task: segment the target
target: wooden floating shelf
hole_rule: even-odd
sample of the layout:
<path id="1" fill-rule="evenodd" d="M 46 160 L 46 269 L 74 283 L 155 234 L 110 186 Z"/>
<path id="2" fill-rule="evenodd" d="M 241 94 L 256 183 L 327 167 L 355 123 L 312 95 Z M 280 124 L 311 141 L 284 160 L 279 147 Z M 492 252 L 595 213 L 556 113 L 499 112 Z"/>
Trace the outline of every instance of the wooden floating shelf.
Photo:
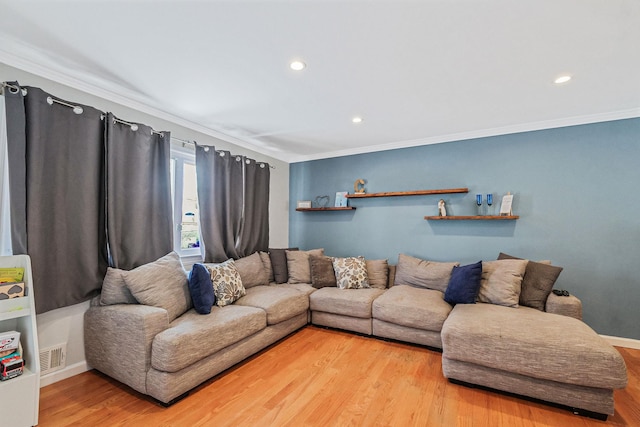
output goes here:
<path id="1" fill-rule="evenodd" d="M 354 207 L 349 207 L 351 206 L 347 207 L 330 207 L 308 208 L 296 208 L 296 211 L 303 212 L 308 212 L 327 211 L 340 211 L 353 210 L 357 209 Z"/>
<path id="2" fill-rule="evenodd" d="M 506 216 L 492 215 L 487 215 L 483 216 L 425 216 L 424 219 L 427 220 L 515 220 L 519 219 L 519 216 L 515 215 Z"/>
<path id="3" fill-rule="evenodd" d="M 464 193 L 468 193 L 468 188 L 455 188 L 453 189 L 445 189 L 423 190 L 396 192 L 365 193 L 361 193 L 347 194 L 345 198 L 364 198 L 387 197 L 412 196 L 442 194 Z"/>

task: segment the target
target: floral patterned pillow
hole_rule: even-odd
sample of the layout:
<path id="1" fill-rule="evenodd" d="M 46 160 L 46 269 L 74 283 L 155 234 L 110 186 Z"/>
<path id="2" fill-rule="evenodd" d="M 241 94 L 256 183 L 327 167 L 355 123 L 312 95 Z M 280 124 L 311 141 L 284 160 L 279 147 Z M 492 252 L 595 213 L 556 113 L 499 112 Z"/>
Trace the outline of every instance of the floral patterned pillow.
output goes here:
<path id="1" fill-rule="evenodd" d="M 216 304 L 221 307 L 231 304 L 240 298 L 246 295 L 246 291 L 242 283 L 242 280 L 233 260 L 230 259 L 220 264 L 205 264 L 210 271 L 214 292 L 216 299 Z"/>
<path id="2" fill-rule="evenodd" d="M 333 265 L 336 277 L 337 285 L 339 289 L 353 289 L 370 288 L 367 272 L 365 258 L 361 256 L 357 257 L 339 258 L 333 258 Z"/>

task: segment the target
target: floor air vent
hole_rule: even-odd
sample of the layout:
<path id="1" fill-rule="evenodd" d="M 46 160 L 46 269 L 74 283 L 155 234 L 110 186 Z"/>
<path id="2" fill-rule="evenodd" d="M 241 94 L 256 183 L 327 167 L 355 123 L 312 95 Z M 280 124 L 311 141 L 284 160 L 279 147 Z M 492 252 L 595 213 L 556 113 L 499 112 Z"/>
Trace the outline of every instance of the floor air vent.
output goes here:
<path id="1" fill-rule="evenodd" d="M 41 371 L 41 376 L 61 369 L 65 367 L 66 357 L 66 343 L 43 349 L 40 351 L 39 355 Z"/>

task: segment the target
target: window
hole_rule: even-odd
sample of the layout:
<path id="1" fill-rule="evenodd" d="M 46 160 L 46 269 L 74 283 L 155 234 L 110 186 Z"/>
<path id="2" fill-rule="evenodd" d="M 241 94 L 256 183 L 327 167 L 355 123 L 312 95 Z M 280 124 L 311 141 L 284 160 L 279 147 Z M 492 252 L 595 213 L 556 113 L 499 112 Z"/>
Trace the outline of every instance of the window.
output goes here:
<path id="1" fill-rule="evenodd" d="M 171 157 L 171 170 L 174 229 L 174 250 L 181 256 L 200 256 L 199 217 L 197 195 L 197 187 L 195 161 L 195 155 L 192 151 L 184 150 L 172 146 Z"/>

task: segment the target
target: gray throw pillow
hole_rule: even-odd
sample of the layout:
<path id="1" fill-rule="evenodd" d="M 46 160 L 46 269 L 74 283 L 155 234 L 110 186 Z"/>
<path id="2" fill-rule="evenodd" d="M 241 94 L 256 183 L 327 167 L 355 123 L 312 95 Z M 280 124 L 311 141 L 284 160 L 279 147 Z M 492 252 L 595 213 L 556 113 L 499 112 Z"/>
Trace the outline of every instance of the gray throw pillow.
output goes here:
<path id="1" fill-rule="evenodd" d="M 264 252 L 260 251 L 259 254 L 263 264 L 263 266 L 267 274 L 268 280 L 267 278 L 269 284 L 275 281 L 270 257 L 268 252 Z"/>
<path id="2" fill-rule="evenodd" d="M 257 251 L 249 256 L 235 260 L 235 265 L 237 270 L 240 275 L 244 288 L 248 288 L 261 285 L 268 285 L 268 274 L 265 269 L 261 258 Z"/>
<path id="3" fill-rule="evenodd" d="M 505 259 L 505 260 L 482 262 L 482 275 L 480 288 L 477 301 L 510 307 L 518 307 L 522 281 L 528 261 L 524 260 Z"/>
<path id="4" fill-rule="evenodd" d="M 177 253 L 172 252 L 167 255 L 153 262 L 122 273 L 125 282 L 135 299 L 141 304 L 162 308 L 168 311 L 169 323 L 192 307 L 192 301 L 189 291 L 187 273 L 184 269 Z"/>
<path id="5" fill-rule="evenodd" d="M 279 284 L 288 282 L 288 269 L 287 262 L 286 251 L 296 251 L 299 249 L 297 248 L 277 249 L 271 248 L 270 247 L 269 252 L 274 278 L 275 283 Z"/>
<path id="6" fill-rule="evenodd" d="M 454 266 L 459 266 L 459 262 L 439 262 L 424 260 L 403 254 L 399 254 L 395 277 L 395 284 L 400 285 L 408 285 L 416 287 L 421 287 L 445 292 L 449 282 L 452 270 Z"/>
<path id="7" fill-rule="evenodd" d="M 519 304 L 525 306 L 535 308 L 541 311 L 545 310 L 546 302 L 551 292 L 558 277 L 563 269 L 562 267 L 552 266 L 547 262 L 534 262 L 529 260 L 525 272 L 521 287 L 521 291 L 519 299 Z M 508 259 L 522 259 L 504 253 L 500 253 L 497 260 Z"/>
<path id="8" fill-rule="evenodd" d="M 332 258 L 327 256 L 318 256 L 314 255 L 309 257 L 311 283 L 314 288 L 331 287 L 336 287 L 336 278 L 332 262 Z"/>
<path id="9" fill-rule="evenodd" d="M 102 286 L 100 301 L 100 305 L 127 304 L 136 304 L 138 303 L 127 287 L 123 275 L 126 271 L 119 269 L 108 267 Z"/>
<path id="10" fill-rule="evenodd" d="M 382 260 L 366 260 L 366 265 L 368 278 L 370 287 L 373 288 L 386 289 L 388 282 L 388 275 L 389 271 L 388 266 L 388 262 L 387 258 Z"/>
<path id="11" fill-rule="evenodd" d="M 288 283 L 295 284 L 302 283 L 311 284 L 311 279 L 309 259 L 310 256 L 320 256 L 324 255 L 324 249 L 314 249 L 307 251 L 286 251 L 288 271 Z"/>

